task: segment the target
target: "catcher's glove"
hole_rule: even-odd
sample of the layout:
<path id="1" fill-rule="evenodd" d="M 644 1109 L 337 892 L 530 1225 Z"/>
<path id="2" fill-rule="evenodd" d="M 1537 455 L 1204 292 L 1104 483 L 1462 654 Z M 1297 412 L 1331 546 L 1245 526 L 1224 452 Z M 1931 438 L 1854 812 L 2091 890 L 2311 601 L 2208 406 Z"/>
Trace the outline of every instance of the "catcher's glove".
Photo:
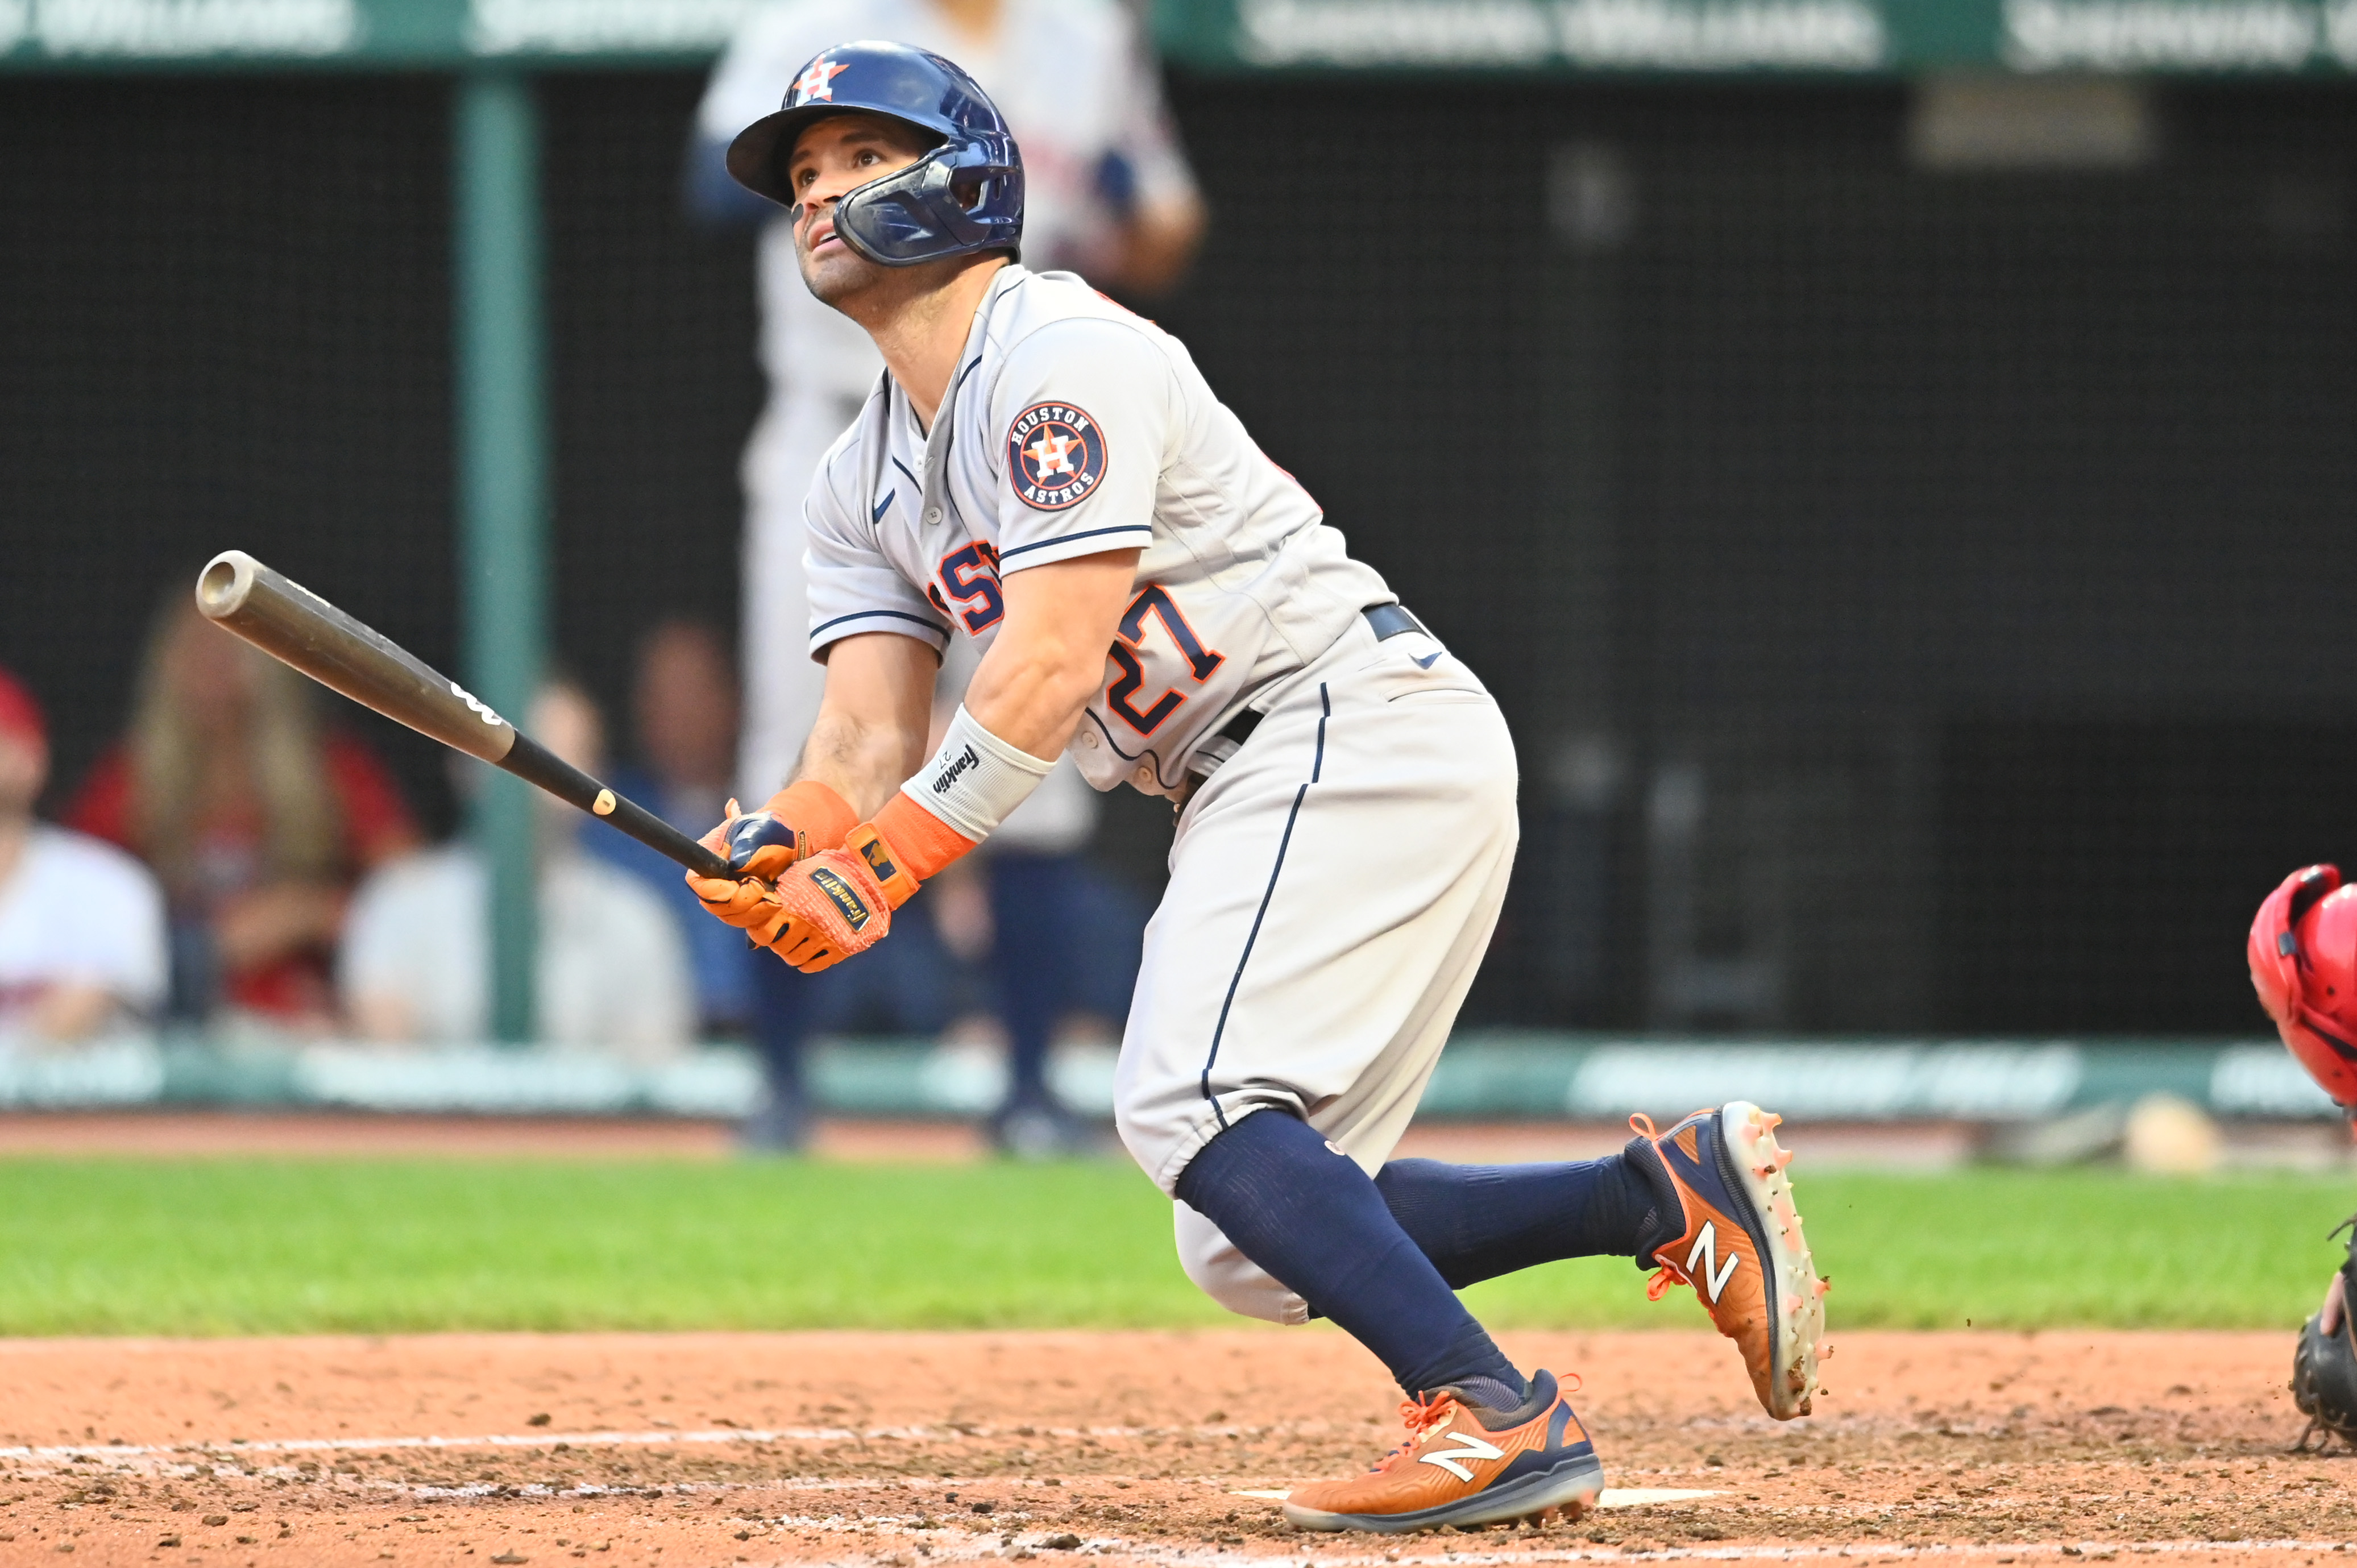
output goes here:
<path id="1" fill-rule="evenodd" d="M 2296 1349 L 2291 1388 L 2297 1408 L 2309 1422 L 2294 1446 L 2294 1451 L 2306 1451 L 2313 1438 L 2319 1450 L 2328 1447 L 2333 1435 L 2357 1449 L 2357 1326 L 2350 1311 L 2352 1274 L 2357 1271 L 2357 1234 L 2352 1234 L 2351 1258 L 2336 1272 L 2322 1309 L 2305 1323 Z M 2356 1215 L 2331 1234 L 2357 1226 Z"/>

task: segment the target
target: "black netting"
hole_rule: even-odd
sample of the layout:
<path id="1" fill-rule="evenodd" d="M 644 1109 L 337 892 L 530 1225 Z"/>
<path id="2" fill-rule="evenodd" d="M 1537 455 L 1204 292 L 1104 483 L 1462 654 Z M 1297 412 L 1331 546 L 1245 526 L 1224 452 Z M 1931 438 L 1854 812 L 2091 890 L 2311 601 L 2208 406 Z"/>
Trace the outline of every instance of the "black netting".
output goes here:
<path id="1" fill-rule="evenodd" d="M 1506 700 L 1524 756 L 1526 841 L 1512 909 L 1475 1009 L 1520 1021 L 1842 1030 L 2253 1030 L 2240 936 L 2259 897 L 2302 858 L 2357 856 L 2357 807 L 2335 762 L 2357 745 L 2348 609 L 2356 590 L 2357 183 L 2346 160 L 2357 97 L 2341 86 L 2187 87 L 2158 92 L 2158 156 L 2132 171 L 1931 173 L 1908 162 L 1905 91 L 1538 86 L 1438 91 L 1252 83 L 1186 88 L 1178 104 L 1220 205 L 1219 244 L 1185 303 L 1163 312 L 1267 444 Z"/>
<path id="2" fill-rule="evenodd" d="M 7 190 L 7 244 L 0 249 L 0 660 L 22 672 L 51 710 L 59 749 L 53 796 L 64 792 L 121 725 L 148 624 L 163 593 L 188 589 L 202 561 L 224 547 L 248 548 L 447 668 L 455 652 L 451 511 L 447 89 L 435 81 L 184 79 L 13 81 L 0 98 L 0 184 Z M 348 719 L 391 752 L 415 790 L 437 801 L 443 771 L 432 747 L 356 709 Z"/>
<path id="3" fill-rule="evenodd" d="M 2159 89 L 2158 154 L 2127 171 L 1930 173 L 1908 160 L 1902 88 L 1440 81 L 1179 81 L 1174 99 L 1216 213 L 1195 283 L 1157 306 L 1264 442 L 1507 703 L 1525 759 L 1525 853 L 1507 924 L 1474 1004 L 1488 1021 L 1835 1030 L 2253 1030 L 2240 930 L 2262 892 L 2303 858 L 2357 856 L 2344 758 L 2357 753 L 2357 694 L 2343 608 L 2356 596 L 2357 392 L 2357 93 L 2326 82 Z M 0 102 L 11 242 L 0 255 L 0 652 L 55 709 L 67 781 L 113 729 L 154 596 L 224 543 L 254 549 L 444 664 L 455 661 L 449 450 L 447 85 L 435 79 L 20 80 Z M 674 609 L 733 620 L 737 450 L 757 405 L 748 242 L 690 226 L 675 188 L 694 75 L 561 75 L 544 83 L 559 652 L 615 704 L 636 630 Z M 1116 813 L 1109 851 L 1151 875 L 1168 808 L 1141 800 Z M 433 751 L 357 714 L 425 795 L 444 788 Z"/>

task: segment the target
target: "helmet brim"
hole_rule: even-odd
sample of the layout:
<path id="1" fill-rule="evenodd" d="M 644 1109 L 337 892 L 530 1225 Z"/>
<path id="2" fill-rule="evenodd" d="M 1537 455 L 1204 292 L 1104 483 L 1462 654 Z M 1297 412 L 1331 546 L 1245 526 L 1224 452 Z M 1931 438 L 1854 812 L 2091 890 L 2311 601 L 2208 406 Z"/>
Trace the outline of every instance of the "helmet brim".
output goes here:
<path id="1" fill-rule="evenodd" d="M 827 117 L 849 114 L 868 114 L 905 124 L 937 146 L 944 138 L 940 131 L 884 111 L 856 104 L 838 105 L 822 102 L 773 112 L 746 127 L 729 144 L 725 160 L 728 174 L 741 186 L 788 209 L 798 204 L 791 188 L 790 172 L 784 166 L 798 135 L 810 124 Z"/>

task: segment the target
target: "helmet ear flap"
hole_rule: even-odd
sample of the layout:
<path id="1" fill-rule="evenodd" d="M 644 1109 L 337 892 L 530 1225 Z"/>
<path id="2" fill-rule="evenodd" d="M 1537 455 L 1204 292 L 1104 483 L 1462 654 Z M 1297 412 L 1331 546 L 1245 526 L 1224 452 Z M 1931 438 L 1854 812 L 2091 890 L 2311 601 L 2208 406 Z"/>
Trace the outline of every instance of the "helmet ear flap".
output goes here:
<path id="1" fill-rule="evenodd" d="M 2336 1103 L 2357 1108 L 2357 1016 L 2352 1013 L 2357 993 L 2349 984 L 2348 923 L 2352 911 L 2340 901 L 2323 903 L 2342 888 L 2337 867 L 2318 864 L 2288 876 L 2263 904 L 2251 929 L 2246 953 L 2255 991 L 2287 1049 Z M 2304 951 L 2300 923 L 2312 914 L 2308 938 L 2325 943 L 2325 951 Z"/>
<path id="2" fill-rule="evenodd" d="M 2281 1030 L 2296 1022 L 2302 996 L 2298 939 L 2294 928 L 2314 905 L 2341 886 L 2341 876 L 2336 866 L 2319 863 L 2290 875 L 2263 903 L 2251 927 L 2246 951 L 2252 981 L 2265 1011 Z"/>
<path id="3" fill-rule="evenodd" d="M 1019 250 L 1022 174 L 1009 143 L 1003 156 L 987 147 L 943 145 L 914 163 L 847 192 L 835 206 L 836 231 L 857 254 L 882 266 L 908 266 L 996 248 Z M 990 208 L 1008 208 L 1015 216 Z"/>
<path id="4" fill-rule="evenodd" d="M 834 221 L 837 232 L 856 253 L 877 264 L 895 267 L 917 264 L 956 252 L 955 236 L 943 232 L 948 180 L 939 152 L 847 192 L 835 206 Z"/>

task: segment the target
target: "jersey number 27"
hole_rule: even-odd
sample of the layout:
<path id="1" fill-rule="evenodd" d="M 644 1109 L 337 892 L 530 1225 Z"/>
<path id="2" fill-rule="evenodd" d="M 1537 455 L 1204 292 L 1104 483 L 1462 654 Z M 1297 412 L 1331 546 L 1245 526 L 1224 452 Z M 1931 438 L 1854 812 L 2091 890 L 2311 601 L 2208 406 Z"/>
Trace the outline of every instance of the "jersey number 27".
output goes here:
<path id="1" fill-rule="evenodd" d="M 1137 706 L 1136 698 L 1144 684 L 1145 671 L 1139 650 L 1143 645 L 1148 618 L 1158 620 L 1187 662 L 1193 682 L 1200 686 L 1222 665 L 1225 656 L 1204 647 L 1167 590 L 1155 584 L 1138 594 L 1123 616 L 1117 628 L 1119 638 L 1107 653 L 1117 672 L 1107 690 L 1107 706 L 1141 736 L 1151 736 L 1183 704 L 1187 695 L 1175 688 L 1168 689 L 1143 710 Z"/>

